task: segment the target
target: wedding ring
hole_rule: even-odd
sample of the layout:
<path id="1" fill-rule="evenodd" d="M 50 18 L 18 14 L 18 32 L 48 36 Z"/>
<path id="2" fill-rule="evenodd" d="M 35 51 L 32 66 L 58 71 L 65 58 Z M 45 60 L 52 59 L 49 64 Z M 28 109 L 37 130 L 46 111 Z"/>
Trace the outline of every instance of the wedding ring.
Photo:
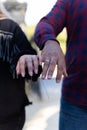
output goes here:
<path id="1" fill-rule="evenodd" d="M 48 59 L 46 59 L 45 62 L 47 64 L 49 64 L 50 60 Z"/>

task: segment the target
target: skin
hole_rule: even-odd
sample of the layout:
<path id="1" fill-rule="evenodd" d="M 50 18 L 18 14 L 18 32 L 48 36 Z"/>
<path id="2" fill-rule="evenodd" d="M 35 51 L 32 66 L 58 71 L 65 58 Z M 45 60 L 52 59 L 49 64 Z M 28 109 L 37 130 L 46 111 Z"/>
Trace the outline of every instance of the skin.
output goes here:
<path id="1" fill-rule="evenodd" d="M 28 72 L 30 76 L 33 76 L 33 72 L 35 72 L 37 74 L 38 73 L 38 69 L 39 61 L 40 61 L 39 56 L 35 55 L 24 55 L 20 57 L 17 63 L 16 70 L 16 71 L 18 75 L 21 74 L 23 78 L 24 76 L 25 78 L 25 68 L 27 67 L 28 68 Z"/>
<path id="2" fill-rule="evenodd" d="M 64 55 L 60 47 L 60 46 L 56 41 L 52 40 L 48 40 L 45 44 L 45 45 L 42 51 L 41 56 L 42 59 L 41 59 L 44 64 L 43 69 L 42 75 L 42 79 L 46 79 L 44 78 L 48 77 L 46 78 L 51 79 L 55 68 L 57 65 L 57 69 L 56 82 L 59 83 L 62 77 L 62 75 L 65 77 L 67 77 L 66 67 Z"/>
<path id="3" fill-rule="evenodd" d="M 66 67 L 64 55 L 60 47 L 60 46 L 56 41 L 52 40 L 48 40 L 45 44 L 45 45 L 41 53 L 41 55 L 24 55 L 20 57 L 17 64 L 16 69 L 17 74 L 21 74 L 23 78 L 25 75 L 25 70 L 26 66 L 28 68 L 28 72 L 30 76 L 33 76 L 33 70 L 37 75 L 38 71 L 38 65 L 44 63 L 43 68 L 42 74 L 41 78 L 44 80 L 47 76 L 47 79 L 51 79 L 53 75 L 55 67 L 57 66 L 56 82 L 59 83 L 62 77 L 62 75 L 65 77 L 69 76 L 68 75 L 66 71 Z"/>

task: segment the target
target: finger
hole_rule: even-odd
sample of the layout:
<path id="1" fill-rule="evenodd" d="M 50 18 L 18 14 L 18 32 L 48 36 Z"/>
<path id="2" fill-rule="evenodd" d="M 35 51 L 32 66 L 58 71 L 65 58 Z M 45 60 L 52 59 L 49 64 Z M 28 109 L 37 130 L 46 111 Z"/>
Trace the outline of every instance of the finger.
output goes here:
<path id="1" fill-rule="evenodd" d="M 18 61 L 16 68 L 16 72 L 18 76 L 20 74 L 20 70 L 19 63 Z"/>
<path id="2" fill-rule="evenodd" d="M 62 65 L 58 65 L 57 67 L 57 71 L 56 82 L 59 83 L 62 77 L 63 73 L 63 69 Z"/>
<path id="3" fill-rule="evenodd" d="M 48 73 L 47 78 L 50 79 L 51 79 L 55 69 L 56 63 L 56 59 L 54 58 L 52 58 L 50 62 Z"/>
<path id="4" fill-rule="evenodd" d="M 32 60 L 30 56 L 27 56 L 26 61 L 26 66 L 28 69 L 28 73 L 32 78 L 33 74 L 33 65 Z"/>
<path id="5" fill-rule="evenodd" d="M 42 56 L 40 55 L 38 55 L 39 65 L 42 65 Z"/>
<path id="6" fill-rule="evenodd" d="M 49 58 L 46 58 L 44 62 L 43 70 L 42 75 L 42 79 L 45 79 L 47 74 L 50 62 Z"/>
<path id="7" fill-rule="evenodd" d="M 64 77 L 68 77 L 68 75 L 66 69 L 66 65 L 64 65 L 64 69 L 63 73 Z"/>
<path id="8" fill-rule="evenodd" d="M 26 57 L 22 56 L 19 61 L 19 66 L 21 75 L 23 76 L 21 77 L 25 77 L 25 58 Z"/>
<path id="9" fill-rule="evenodd" d="M 34 68 L 33 67 L 35 74 L 38 74 L 38 65 L 39 63 L 37 55 L 33 55 L 32 58 L 32 60 Z"/>

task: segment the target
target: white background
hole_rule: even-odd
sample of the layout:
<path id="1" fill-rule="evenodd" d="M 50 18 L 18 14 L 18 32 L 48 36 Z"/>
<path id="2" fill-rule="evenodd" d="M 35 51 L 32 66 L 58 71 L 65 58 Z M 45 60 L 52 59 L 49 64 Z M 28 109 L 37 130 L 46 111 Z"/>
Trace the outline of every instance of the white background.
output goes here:
<path id="1" fill-rule="evenodd" d="M 27 8 L 26 17 L 25 15 L 25 20 L 26 24 L 31 25 L 33 25 L 37 23 L 40 19 L 42 17 L 48 13 L 51 9 L 57 0 L 18 0 L 18 2 L 22 2 L 20 3 L 25 2 L 28 4 Z M 4 0 L 0 0 L 0 1 L 4 2 L 2 1 L 6 1 Z"/>

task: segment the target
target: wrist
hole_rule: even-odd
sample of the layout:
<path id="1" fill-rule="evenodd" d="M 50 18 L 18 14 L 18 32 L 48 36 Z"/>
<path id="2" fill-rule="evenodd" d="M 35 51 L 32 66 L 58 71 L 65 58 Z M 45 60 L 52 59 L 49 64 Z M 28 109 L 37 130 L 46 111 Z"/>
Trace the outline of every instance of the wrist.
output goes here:
<path id="1" fill-rule="evenodd" d="M 49 44 L 55 44 L 60 45 L 60 44 L 56 39 L 54 40 L 48 40 L 45 42 L 45 46 Z"/>

